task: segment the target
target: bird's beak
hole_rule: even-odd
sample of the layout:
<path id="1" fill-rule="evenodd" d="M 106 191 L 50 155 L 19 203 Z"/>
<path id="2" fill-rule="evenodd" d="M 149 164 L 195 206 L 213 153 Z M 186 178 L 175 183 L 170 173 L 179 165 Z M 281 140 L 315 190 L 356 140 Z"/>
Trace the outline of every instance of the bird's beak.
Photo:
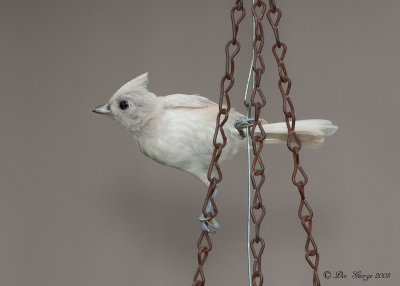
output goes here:
<path id="1" fill-rule="evenodd" d="M 106 105 L 102 105 L 92 109 L 93 112 L 100 114 L 109 114 L 111 113 L 110 106 L 109 104 L 104 104 Z"/>

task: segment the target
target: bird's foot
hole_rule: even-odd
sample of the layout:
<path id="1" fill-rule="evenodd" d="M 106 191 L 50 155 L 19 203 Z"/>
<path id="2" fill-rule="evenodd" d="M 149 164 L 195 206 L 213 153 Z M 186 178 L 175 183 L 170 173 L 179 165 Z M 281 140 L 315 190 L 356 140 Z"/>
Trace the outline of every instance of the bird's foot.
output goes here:
<path id="1" fill-rule="evenodd" d="M 245 119 L 240 119 L 235 121 L 234 126 L 236 129 L 240 130 L 247 127 L 252 126 L 253 126 L 254 122 L 254 118 L 243 118 Z"/>
<path id="2" fill-rule="evenodd" d="M 245 138 L 246 136 L 243 131 L 243 129 L 248 127 L 253 126 L 254 122 L 254 118 L 243 118 L 245 119 L 240 119 L 235 121 L 234 126 L 239 132 L 242 138 Z"/>
<path id="3" fill-rule="evenodd" d="M 215 218 L 206 218 L 202 212 L 199 217 L 199 220 L 201 224 L 202 229 L 207 232 L 210 233 L 216 233 L 216 230 L 220 228 L 220 226 L 218 222 L 217 222 Z M 213 211 L 213 205 L 211 201 L 212 200 L 209 200 L 206 207 L 206 213 L 209 213 Z M 218 187 L 216 186 L 213 193 L 212 198 L 215 199 L 218 193 Z"/>
<path id="4" fill-rule="evenodd" d="M 203 230 L 209 233 L 216 233 L 216 230 L 220 228 L 220 226 L 218 222 L 217 222 L 215 218 L 206 218 L 202 213 L 199 217 L 199 220 L 201 224 Z"/>

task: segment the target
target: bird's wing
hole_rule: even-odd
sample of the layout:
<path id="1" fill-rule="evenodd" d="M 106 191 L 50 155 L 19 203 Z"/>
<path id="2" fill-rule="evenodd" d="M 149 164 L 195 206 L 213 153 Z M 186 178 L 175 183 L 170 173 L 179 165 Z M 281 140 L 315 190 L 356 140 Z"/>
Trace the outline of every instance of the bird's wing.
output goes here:
<path id="1" fill-rule="evenodd" d="M 183 108 L 195 109 L 202 108 L 206 108 L 214 106 L 218 105 L 217 104 L 204 97 L 197 95 L 176 94 L 172 94 L 164 97 L 161 97 L 163 101 L 163 107 L 168 109 Z"/>
<path id="2" fill-rule="evenodd" d="M 163 107 L 166 109 L 207 109 L 207 112 L 210 112 L 210 115 L 214 116 L 217 116 L 218 110 L 218 104 L 204 97 L 197 95 L 176 94 L 168 95 L 167 96 L 161 97 L 163 101 Z M 228 126 L 231 126 L 233 128 L 235 121 L 246 118 L 246 116 L 238 112 L 233 108 L 231 108 L 229 117 L 228 122 Z M 261 124 L 267 124 L 267 120 L 260 119 Z M 239 134 L 236 129 L 232 129 L 235 134 Z"/>

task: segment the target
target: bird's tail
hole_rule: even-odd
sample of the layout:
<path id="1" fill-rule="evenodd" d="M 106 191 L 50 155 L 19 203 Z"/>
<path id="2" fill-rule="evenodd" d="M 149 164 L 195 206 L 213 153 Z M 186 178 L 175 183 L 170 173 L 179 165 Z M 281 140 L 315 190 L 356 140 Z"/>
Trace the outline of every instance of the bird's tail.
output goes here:
<path id="1" fill-rule="evenodd" d="M 326 136 L 329 136 L 335 133 L 338 128 L 337 126 L 333 125 L 331 121 L 327 120 L 319 119 L 311 119 L 307 120 L 299 120 L 295 122 L 295 132 L 299 137 L 303 145 L 314 147 L 317 147 L 323 144 Z M 288 135 L 287 127 L 285 122 L 281 122 L 277 123 L 267 123 L 263 125 L 263 127 L 266 133 L 265 143 L 286 143 Z"/>

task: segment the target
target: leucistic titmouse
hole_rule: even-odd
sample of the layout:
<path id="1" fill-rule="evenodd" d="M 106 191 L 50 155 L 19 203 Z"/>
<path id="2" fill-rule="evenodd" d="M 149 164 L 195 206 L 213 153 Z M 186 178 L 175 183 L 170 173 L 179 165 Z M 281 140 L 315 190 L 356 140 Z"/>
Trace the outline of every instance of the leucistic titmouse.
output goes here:
<path id="1" fill-rule="evenodd" d="M 219 109 L 217 104 L 204 97 L 196 95 L 175 94 L 164 96 L 158 96 L 148 90 L 148 73 L 145 73 L 128 82 L 115 92 L 107 104 L 94 108 L 92 112 L 109 115 L 114 118 L 132 133 L 135 141 L 144 154 L 154 160 L 164 165 L 173 167 L 190 173 L 208 185 L 207 174 L 214 146 L 212 141 L 215 131 L 216 117 Z M 329 121 L 321 119 L 297 120 L 295 130 L 299 136 L 303 146 L 320 146 L 324 141 L 326 136 L 332 135 L 338 128 Z M 247 118 L 242 114 L 231 108 L 228 120 L 224 126 L 224 130 L 227 137 L 227 144 L 218 160 L 221 162 L 235 155 L 241 147 L 245 147 L 247 140 L 243 140 L 243 133 L 234 126 L 236 122 Z M 263 120 L 263 127 L 266 133 L 265 143 L 286 143 L 288 134 L 285 122 L 275 123 L 268 123 Z M 208 222 L 214 229 L 219 227 L 217 221 Z"/>

